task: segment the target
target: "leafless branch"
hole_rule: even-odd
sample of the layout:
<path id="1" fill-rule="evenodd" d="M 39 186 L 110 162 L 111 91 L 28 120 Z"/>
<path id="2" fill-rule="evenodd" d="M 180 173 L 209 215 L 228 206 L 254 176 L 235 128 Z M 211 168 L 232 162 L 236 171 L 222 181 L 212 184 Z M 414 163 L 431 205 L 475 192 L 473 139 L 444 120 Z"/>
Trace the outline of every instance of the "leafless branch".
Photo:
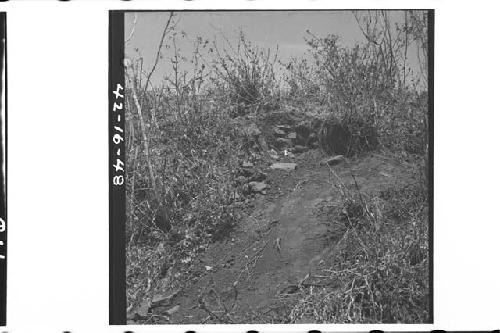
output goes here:
<path id="1" fill-rule="evenodd" d="M 144 89 L 144 91 L 147 91 L 148 86 L 150 82 L 150 79 L 155 70 L 159 60 L 161 54 L 161 50 L 163 46 L 165 37 L 169 28 L 170 25 L 173 17 L 174 17 L 174 12 L 170 12 L 169 18 L 168 19 L 165 25 L 160 42 L 158 48 L 154 64 L 150 72 L 147 77 L 146 82 Z"/>

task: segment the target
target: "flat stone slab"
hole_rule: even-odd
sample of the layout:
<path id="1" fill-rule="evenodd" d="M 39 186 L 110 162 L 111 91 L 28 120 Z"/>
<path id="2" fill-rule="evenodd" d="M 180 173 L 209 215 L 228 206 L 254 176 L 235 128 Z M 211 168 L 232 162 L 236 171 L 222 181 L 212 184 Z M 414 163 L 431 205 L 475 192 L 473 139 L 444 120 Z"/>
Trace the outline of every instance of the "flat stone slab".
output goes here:
<path id="1" fill-rule="evenodd" d="M 276 128 L 283 131 L 287 132 L 291 130 L 291 127 L 287 125 L 277 125 Z"/>
<path id="2" fill-rule="evenodd" d="M 284 138 L 277 138 L 276 142 L 279 147 L 289 147 L 293 145 L 292 141 L 290 139 Z"/>
<path id="3" fill-rule="evenodd" d="M 274 130 L 274 134 L 279 137 L 284 137 L 286 136 L 286 132 L 280 129 L 276 128 Z"/>
<path id="4" fill-rule="evenodd" d="M 295 163 L 275 163 L 270 166 L 271 169 L 284 170 L 288 170 L 286 171 L 294 170 L 297 168 L 297 164 Z"/>
<path id="5" fill-rule="evenodd" d="M 268 185 L 262 182 L 252 181 L 253 182 L 249 182 L 248 184 L 252 192 L 258 192 L 262 193 L 268 186 Z"/>

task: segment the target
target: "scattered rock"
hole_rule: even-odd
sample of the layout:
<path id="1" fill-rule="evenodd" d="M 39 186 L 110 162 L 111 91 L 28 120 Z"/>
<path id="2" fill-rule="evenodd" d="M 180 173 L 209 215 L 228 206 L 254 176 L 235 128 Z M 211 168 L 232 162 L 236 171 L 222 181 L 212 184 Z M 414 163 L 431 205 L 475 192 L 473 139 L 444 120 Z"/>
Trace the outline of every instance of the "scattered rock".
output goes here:
<path id="1" fill-rule="evenodd" d="M 269 153 L 269 154 L 271 158 L 277 160 L 279 159 L 279 155 L 274 151 L 272 152 Z"/>
<path id="2" fill-rule="evenodd" d="M 345 157 L 342 155 L 336 155 L 336 156 L 325 159 L 319 164 L 324 165 L 328 165 L 332 166 L 337 165 L 345 161 Z"/>
<path id="3" fill-rule="evenodd" d="M 297 139 L 297 135 L 296 132 L 291 132 L 293 133 L 289 133 L 287 136 L 287 138 L 291 140 L 295 140 Z"/>
<path id="4" fill-rule="evenodd" d="M 162 306 L 166 306 L 172 303 L 172 300 L 178 295 L 179 291 L 180 290 L 177 290 L 165 296 L 164 294 L 155 295 L 152 300 L 151 303 L 150 308 L 153 308 Z"/>
<path id="5" fill-rule="evenodd" d="M 169 296 L 165 296 L 160 294 L 161 295 L 155 295 L 152 300 L 151 303 L 151 307 L 155 307 L 170 303 L 171 298 Z"/>
<path id="6" fill-rule="evenodd" d="M 169 315 L 171 315 L 177 312 L 178 310 L 179 312 L 180 306 L 181 305 L 177 305 L 175 306 L 165 312 Z"/>
<path id="7" fill-rule="evenodd" d="M 274 134 L 279 137 L 284 137 L 286 136 L 286 132 L 280 129 L 276 128 L 274 130 Z"/>
<path id="8" fill-rule="evenodd" d="M 290 139 L 284 138 L 277 138 L 276 141 L 277 146 L 278 144 L 278 148 L 287 147 L 289 147 L 293 145 L 292 141 Z"/>
<path id="9" fill-rule="evenodd" d="M 250 162 L 243 162 L 242 165 L 243 168 L 252 168 L 254 165 Z"/>
<path id="10" fill-rule="evenodd" d="M 268 185 L 262 182 L 253 181 L 248 183 L 249 187 L 252 192 L 261 193 L 268 187 Z"/>
<path id="11" fill-rule="evenodd" d="M 276 128 L 280 130 L 285 132 L 289 132 L 291 129 L 291 127 L 287 125 L 277 125 Z"/>
<path id="12" fill-rule="evenodd" d="M 294 170 L 297 168 L 297 164 L 295 163 L 273 163 L 270 168 L 272 169 L 281 170 L 285 170 L 289 171 L 290 170 Z"/>
<path id="13" fill-rule="evenodd" d="M 230 268 L 234 265 L 235 259 L 234 255 L 231 255 L 231 257 L 227 259 L 225 263 L 223 264 L 223 268 Z"/>
<path id="14" fill-rule="evenodd" d="M 307 148 L 301 145 L 296 145 L 296 146 L 292 148 L 292 152 L 295 153 L 301 153 L 307 150 Z"/>

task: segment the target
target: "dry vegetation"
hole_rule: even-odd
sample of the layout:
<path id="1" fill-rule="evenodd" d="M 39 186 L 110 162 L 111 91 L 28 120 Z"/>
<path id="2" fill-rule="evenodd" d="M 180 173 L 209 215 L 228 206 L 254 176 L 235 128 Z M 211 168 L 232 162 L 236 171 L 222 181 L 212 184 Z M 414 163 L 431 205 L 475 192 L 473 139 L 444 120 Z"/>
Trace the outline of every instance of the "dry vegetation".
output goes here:
<path id="1" fill-rule="evenodd" d="M 139 307 L 144 300 L 152 297 L 158 285 L 165 282 L 181 286 L 193 278 L 189 263 L 213 243 L 228 237 L 238 223 L 245 189 L 239 181 L 237 171 L 244 160 L 268 158 L 259 139 L 262 119 L 270 120 L 274 111 L 315 110 L 325 116 L 309 127 L 319 138 L 319 146 L 327 155 L 335 152 L 330 141 L 340 131 L 344 156 L 355 157 L 371 151 L 385 152 L 418 166 L 419 182 L 370 195 L 345 187 L 339 179 L 336 184 L 344 203 L 331 215 L 332 223 L 341 222 L 343 226 L 338 255 L 325 272 L 341 282 L 341 287 L 334 290 L 322 288 L 305 288 L 301 298 L 280 321 L 298 322 L 306 318 L 316 322 L 395 322 L 420 323 L 429 321 L 428 174 L 427 13 L 407 11 L 403 24 L 395 26 L 384 12 L 353 12 L 367 40 L 351 48 L 343 47 L 338 35 L 317 36 L 311 31 L 306 35 L 311 57 L 283 62 L 274 50 L 263 49 L 247 40 L 242 31 L 239 41 L 218 43 L 197 38 L 192 41 L 194 52 L 188 56 L 178 51 L 179 40 L 189 38 L 175 29 L 180 14 L 168 15 L 154 66 L 146 72 L 140 58 L 131 60 L 127 71 L 127 152 L 127 298 L 130 311 Z M 422 73 L 411 75 L 406 61 L 409 48 L 418 49 Z M 161 85 L 152 85 L 151 76 L 160 60 L 171 66 Z"/>

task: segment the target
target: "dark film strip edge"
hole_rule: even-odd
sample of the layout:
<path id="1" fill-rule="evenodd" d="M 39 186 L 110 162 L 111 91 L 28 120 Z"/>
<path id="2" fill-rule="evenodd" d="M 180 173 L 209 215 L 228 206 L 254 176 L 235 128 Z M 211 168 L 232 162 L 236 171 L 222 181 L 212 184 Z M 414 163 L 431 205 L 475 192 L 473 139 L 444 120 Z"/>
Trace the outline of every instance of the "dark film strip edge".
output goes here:
<path id="1" fill-rule="evenodd" d="M 434 18 L 435 10 L 431 8 L 428 12 L 428 107 L 429 111 L 428 122 L 429 143 L 428 152 L 428 175 L 429 182 L 428 186 L 429 214 L 429 323 L 434 323 L 434 274 L 434 222 L 434 176 L 433 172 L 434 168 L 434 22 Z"/>
<path id="2" fill-rule="evenodd" d="M 109 256 L 109 321 L 110 325 L 126 325 L 125 245 L 125 222 L 126 218 L 125 207 L 125 159 L 124 126 L 125 121 L 124 102 L 124 94 L 125 90 L 123 61 L 124 57 L 124 12 L 110 11 L 109 16 L 109 122 L 109 192 L 110 196 L 109 211 L 110 216 L 109 233 L 110 251 Z"/>
<path id="3" fill-rule="evenodd" d="M 0 90 L 3 96 L 0 105 L 4 117 L 0 117 L 1 134 L 0 157 L 0 164 L 2 168 L 0 179 L 0 326 L 6 326 L 6 320 L 7 274 L 7 71 L 6 67 L 7 62 L 6 23 L 6 12 L 0 12 L 0 38 L 1 42 L 0 49 Z"/>

